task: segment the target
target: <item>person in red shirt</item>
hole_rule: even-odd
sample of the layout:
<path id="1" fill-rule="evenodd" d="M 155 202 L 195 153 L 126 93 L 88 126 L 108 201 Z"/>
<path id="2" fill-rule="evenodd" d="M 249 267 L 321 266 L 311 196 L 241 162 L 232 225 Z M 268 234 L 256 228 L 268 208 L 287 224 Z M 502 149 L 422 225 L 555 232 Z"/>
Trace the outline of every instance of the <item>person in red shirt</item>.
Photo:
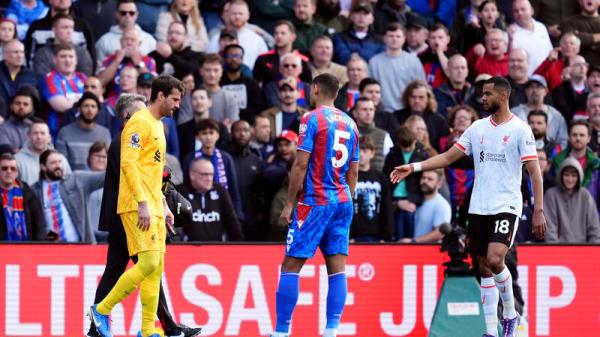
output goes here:
<path id="1" fill-rule="evenodd" d="M 560 85 L 564 78 L 563 73 L 564 69 L 569 65 L 568 61 L 570 57 L 578 55 L 580 51 L 581 41 L 573 32 L 567 32 L 560 38 L 560 46 L 552 51 L 546 60 L 536 69 L 535 73 L 544 76 L 548 83 L 549 90 L 552 90 Z"/>
<path id="2" fill-rule="evenodd" d="M 467 54 L 467 59 L 472 68 L 471 75 L 472 79 L 476 77 L 480 74 L 488 74 L 494 76 L 501 76 L 503 77 L 508 75 L 508 35 L 500 29 L 492 29 L 486 34 L 485 41 L 485 46 L 481 44 L 475 45 Z"/>

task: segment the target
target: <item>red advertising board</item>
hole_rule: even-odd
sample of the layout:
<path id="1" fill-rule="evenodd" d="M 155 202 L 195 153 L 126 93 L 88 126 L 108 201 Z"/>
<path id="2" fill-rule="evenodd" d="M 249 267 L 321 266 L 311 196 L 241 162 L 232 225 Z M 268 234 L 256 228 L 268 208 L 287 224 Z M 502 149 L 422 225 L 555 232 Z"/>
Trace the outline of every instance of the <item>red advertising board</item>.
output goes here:
<path id="1" fill-rule="evenodd" d="M 202 336 L 266 336 L 271 332 L 275 319 L 275 294 L 283 246 L 269 245 L 206 245 L 196 246 L 179 245 L 168 247 L 163 284 L 176 321 L 204 327 Z M 82 336 L 90 323 L 83 313 L 93 300 L 96 285 L 104 268 L 106 245 L 0 245 L 0 336 Z M 349 294 L 338 336 L 426 336 L 442 281 L 444 256 L 436 246 L 416 246 L 394 245 L 368 246 L 352 246 L 347 268 Z M 519 250 L 521 283 L 527 303 L 526 312 L 529 324 L 529 336 L 587 337 L 598 336 L 600 329 L 600 289 L 597 285 L 600 273 L 595 264 L 600 252 L 600 246 L 542 246 L 531 247 L 521 246 Z M 292 326 L 294 337 L 319 336 L 324 326 L 327 277 L 323 259 L 319 257 L 308 261 L 301 275 L 300 295 Z M 114 336 L 136 335 L 141 317 L 141 306 L 136 295 L 114 308 L 112 316 Z"/>

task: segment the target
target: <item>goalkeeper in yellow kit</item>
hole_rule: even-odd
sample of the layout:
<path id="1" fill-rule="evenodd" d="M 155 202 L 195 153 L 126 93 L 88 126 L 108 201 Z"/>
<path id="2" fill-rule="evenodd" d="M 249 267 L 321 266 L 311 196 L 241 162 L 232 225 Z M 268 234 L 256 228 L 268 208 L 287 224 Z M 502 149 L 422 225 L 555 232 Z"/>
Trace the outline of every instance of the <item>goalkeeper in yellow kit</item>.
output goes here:
<path id="1" fill-rule="evenodd" d="M 142 328 L 141 333 L 143 337 L 159 337 L 154 325 L 158 302 L 160 282 L 164 266 L 166 224 L 172 225 L 173 217 L 161 192 L 163 168 L 165 164 L 166 148 L 165 134 L 161 118 L 173 115 L 174 110 L 178 108 L 184 91 L 183 84 L 172 76 L 160 76 L 153 81 L 149 107 L 138 110 L 127 123 L 122 133 L 121 146 L 120 182 L 117 211 L 120 215 L 125 229 L 129 254 L 138 257 L 137 263 L 123 274 L 104 300 L 90 308 L 89 313 L 100 335 L 104 337 L 111 337 L 109 315 L 114 306 L 134 291 L 139 284 L 142 306 Z"/>

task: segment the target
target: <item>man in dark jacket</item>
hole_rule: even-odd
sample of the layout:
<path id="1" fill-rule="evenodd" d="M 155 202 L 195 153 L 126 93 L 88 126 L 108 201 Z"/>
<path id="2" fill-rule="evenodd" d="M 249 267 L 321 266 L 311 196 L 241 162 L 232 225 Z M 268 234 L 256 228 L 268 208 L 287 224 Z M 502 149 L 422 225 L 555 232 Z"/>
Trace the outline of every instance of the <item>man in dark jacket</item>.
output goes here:
<path id="1" fill-rule="evenodd" d="M 181 21 L 173 21 L 168 27 L 166 43 L 159 40 L 156 45 L 156 50 L 149 54 L 156 62 L 156 69 L 158 74 L 168 74 L 180 78 L 183 74 L 194 73 L 198 70 L 199 64 L 203 53 L 195 52 L 186 44 L 186 28 Z"/>
<path id="2" fill-rule="evenodd" d="M 37 88 L 37 81 L 33 72 L 24 66 L 25 61 L 24 48 L 23 44 L 16 39 L 9 42 L 4 46 L 2 51 L 3 55 L 3 61 L 0 62 L 0 101 L 4 101 L 5 105 L 4 109 L 0 110 L 0 117 L 7 119 L 8 115 L 8 105 L 18 89 L 26 85 L 27 85 Z"/>
<path id="3" fill-rule="evenodd" d="M 468 67 L 466 58 L 459 54 L 451 56 L 448 60 L 448 69 L 447 73 L 448 77 L 448 81 L 437 88 L 433 90 L 438 106 L 437 112 L 447 118 L 449 109 L 457 105 L 461 105 L 468 101 L 473 94 L 474 89 L 472 87 L 467 81 L 468 73 Z"/>

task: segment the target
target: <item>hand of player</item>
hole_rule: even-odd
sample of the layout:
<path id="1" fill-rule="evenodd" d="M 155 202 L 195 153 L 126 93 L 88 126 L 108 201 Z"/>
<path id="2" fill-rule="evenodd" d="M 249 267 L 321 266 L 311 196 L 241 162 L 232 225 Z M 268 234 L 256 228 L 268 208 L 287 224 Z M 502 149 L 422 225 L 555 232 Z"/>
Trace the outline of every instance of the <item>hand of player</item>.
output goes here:
<path id="1" fill-rule="evenodd" d="M 167 229 L 171 235 L 176 235 L 176 232 L 174 228 L 174 216 L 168 207 L 164 207 L 165 224 Z"/>
<path id="2" fill-rule="evenodd" d="M 142 230 L 142 231 L 146 231 L 149 229 L 150 225 L 150 212 L 146 201 L 143 201 L 138 203 L 138 228 Z"/>
<path id="3" fill-rule="evenodd" d="M 543 210 L 534 210 L 533 219 L 532 224 L 533 222 L 533 226 L 532 231 L 536 237 L 536 238 L 540 240 L 544 238 L 546 233 L 547 225 Z"/>
<path id="4" fill-rule="evenodd" d="M 293 204 L 286 203 L 286 204 L 283 209 L 280 216 L 280 222 L 283 226 L 288 227 L 291 222 L 292 221 L 291 216 L 293 208 Z"/>
<path id="5" fill-rule="evenodd" d="M 394 168 L 390 175 L 391 182 L 395 184 L 398 183 L 409 175 L 413 172 L 413 168 L 411 164 L 406 164 Z"/>

